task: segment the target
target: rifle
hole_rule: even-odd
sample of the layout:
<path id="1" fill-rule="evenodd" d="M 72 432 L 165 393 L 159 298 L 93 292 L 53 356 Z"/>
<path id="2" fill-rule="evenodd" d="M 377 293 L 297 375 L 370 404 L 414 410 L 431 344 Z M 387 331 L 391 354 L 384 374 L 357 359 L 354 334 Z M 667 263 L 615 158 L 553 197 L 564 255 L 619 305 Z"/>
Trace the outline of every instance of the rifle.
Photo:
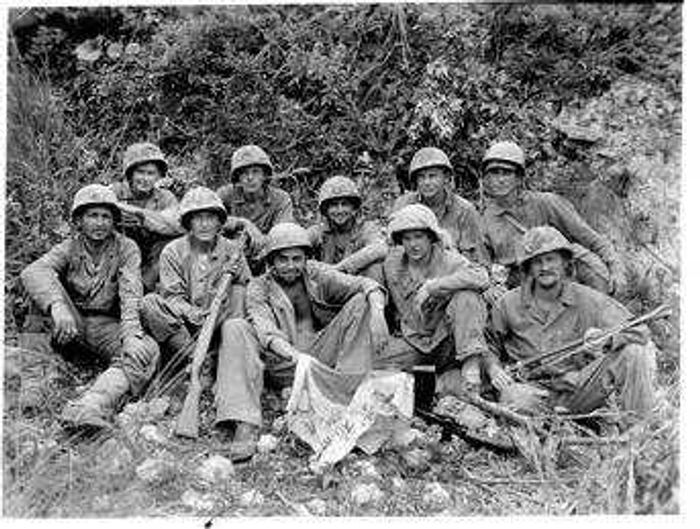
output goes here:
<path id="1" fill-rule="evenodd" d="M 534 371 L 538 369 L 543 369 L 554 365 L 570 358 L 586 350 L 589 345 L 583 338 L 584 337 L 571 341 L 555 349 L 515 363 L 506 369 L 511 373 L 522 373 L 523 368 L 530 368 Z M 667 304 L 662 304 L 651 311 L 639 317 L 626 320 L 611 328 L 603 332 L 601 336 L 593 340 L 593 344 L 605 344 L 609 339 L 618 334 L 634 327 L 659 318 L 670 316 L 670 308 Z"/>
<path id="2" fill-rule="evenodd" d="M 202 391 L 200 376 L 201 369 L 205 359 L 222 304 L 232 281 L 232 273 L 227 271 L 222 277 L 210 307 L 210 311 L 199 333 L 194 350 L 190 376 L 190 382 L 187 394 L 175 428 L 175 434 L 191 438 L 196 438 L 198 434 L 199 418 L 199 403 Z"/>

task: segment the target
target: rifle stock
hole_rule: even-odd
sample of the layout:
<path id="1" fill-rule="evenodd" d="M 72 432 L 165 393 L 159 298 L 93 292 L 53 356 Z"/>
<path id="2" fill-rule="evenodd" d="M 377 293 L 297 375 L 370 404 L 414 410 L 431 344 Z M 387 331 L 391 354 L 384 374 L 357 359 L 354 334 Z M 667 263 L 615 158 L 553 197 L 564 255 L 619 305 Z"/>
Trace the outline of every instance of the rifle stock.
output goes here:
<path id="1" fill-rule="evenodd" d="M 232 276 L 230 272 L 226 272 L 222 278 L 210 307 L 210 311 L 200 331 L 194 350 L 188 392 L 176 424 L 175 433 L 180 436 L 191 438 L 196 438 L 198 434 L 199 420 L 199 403 L 202 391 L 202 385 L 200 379 L 201 369 L 205 359 L 223 301 L 232 282 Z"/>

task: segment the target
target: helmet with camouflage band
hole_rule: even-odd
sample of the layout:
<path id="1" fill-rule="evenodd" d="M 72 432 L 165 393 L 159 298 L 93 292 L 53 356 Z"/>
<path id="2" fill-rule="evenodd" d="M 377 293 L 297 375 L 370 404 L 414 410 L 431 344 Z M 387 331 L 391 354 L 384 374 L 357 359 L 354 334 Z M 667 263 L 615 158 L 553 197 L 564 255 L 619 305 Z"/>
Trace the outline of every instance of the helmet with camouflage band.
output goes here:
<path id="1" fill-rule="evenodd" d="M 343 176 L 333 176 L 325 181 L 322 185 L 319 192 L 318 200 L 321 213 L 325 215 L 325 210 L 329 201 L 339 198 L 348 198 L 358 209 L 361 204 L 361 197 L 356 184 L 350 178 Z"/>
<path id="2" fill-rule="evenodd" d="M 524 172 L 525 164 L 525 158 L 524 151 L 515 143 L 511 141 L 501 141 L 491 145 L 485 154 L 482 160 L 482 171 L 486 171 L 489 167 L 505 164 L 509 167 L 516 166 L 521 174 Z"/>
<path id="3" fill-rule="evenodd" d="M 74 220 L 82 215 L 85 209 L 92 206 L 96 206 L 107 207 L 112 211 L 115 222 L 119 222 L 121 218 L 121 212 L 117 204 L 117 198 L 113 190 L 106 186 L 99 184 L 91 184 L 83 187 L 75 194 L 71 209 L 71 218 Z"/>
<path id="4" fill-rule="evenodd" d="M 257 165 L 261 166 L 265 168 L 269 177 L 273 173 L 273 167 L 271 161 L 268 155 L 263 149 L 256 145 L 247 145 L 241 147 L 234 152 L 231 158 L 231 164 L 230 171 L 233 177 L 237 178 L 240 170 L 246 167 Z"/>
<path id="5" fill-rule="evenodd" d="M 308 252 L 311 248 L 311 242 L 306 229 L 296 223 L 288 222 L 282 222 L 272 227 L 266 237 L 265 249 L 264 252 L 265 258 L 269 258 L 273 253 L 283 249 L 294 248 L 301 248 Z"/>
<path id="6" fill-rule="evenodd" d="M 146 163 L 155 163 L 159 168 L 162 178 L 166 175 L 168 169 L 168 165 L 164 155 L 158 146 L 147 142 L 131 144 L 125 152 L 123 158 L 123 173 L 126 178 L 129 179 L 134 170 L 138 165 Z"/>
<path id="7" fill-rule="evenodd" d="M 226 220 L 227 216 L 227 212 L 221 198 L 212 190 L 203 186 L 199 186 L 189 190 L 184 196 L 179 206 L 180 212 L 180 224 L 188 231 L 192 214 L 202 211 L 211 211 L 217 214 L 223 224 Z"/>
<path id="8" fill-rule="evenodd" d="M 532 259 L 536 257 L 550 252 L 557 251 L 565 253 L 569 259 L 572 257 L 572 248 L 568 241 L 557 229 L 550 226 L 540 226 L 529 229 L 523 236 L 516 250 L 518 264 L 522 266 Z"/>

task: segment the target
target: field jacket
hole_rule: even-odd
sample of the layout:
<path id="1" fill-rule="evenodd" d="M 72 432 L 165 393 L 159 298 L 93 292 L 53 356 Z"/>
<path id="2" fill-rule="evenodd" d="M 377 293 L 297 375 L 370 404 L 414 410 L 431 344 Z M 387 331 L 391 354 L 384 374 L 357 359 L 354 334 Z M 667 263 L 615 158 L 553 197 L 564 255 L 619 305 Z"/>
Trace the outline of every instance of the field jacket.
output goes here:
<path id="1" fill-rule="evenodd" d="M 223 201 L 229 216 L 247 218 L 265 235 L 274 225 L 283 222 L 294 222 L 292 201 L 288 193 L 283 190 L 273 186 L 266 186 L 264 197 L 261 201 L 251 202 L 246 201 L 239 186 L 231 184 L 226 184 L 218 189 L 217 193 Z"/>
<path id="2" fill-rule="evenodd" d="M 379 223 L 372 221 L 362 221 L 357 219 L 349 233 L 334 232 L 325 221 L 310 227 L 307 231 L 311 240 L 313 256 L 323 262 L 338 265 L 337 269 L 345 273 L 354 274 L 376 261 L 383 259 L 388 252 L 385 235 Z"/>
<path id="3" fill-rule="evenodd" d="M 263 275 L 252 279 L 248 285 L 246 297 L 246 311 L 251 322 L 263 347 L 269 348 L 273 339 L 280 338 L 295 346 L 299 343 L 298 338 L 294 308 L 286 293 L 268 271 Z M 366 295 L 381 288 L 377 282 L 371 279 L 359 276 L 353 276 L 333 270 L 326 264 L 309 259 L 303 278 L 310 301 L 314 318 L 324 327 L 333 319 L 353 296 L 360 293 Z"/>
<path id="4" fill-rule="evenodd" d="M 21 279 L 27 291 L 42 312 L 48 312 L 54 303 L 72 304 L 82 316 L 107 315 L 121 319 L 122 339 L 132 336 L 142 336 L 142 331 L 138 311 L 143 292 L 140 269 L 141 257 L 135 241 L 115 232 L 105 243 L 95 262 L 89 252 L 83 234 L 78 234 L 53 247 L 50 251 L 24 269 L 21 275 Z"/>

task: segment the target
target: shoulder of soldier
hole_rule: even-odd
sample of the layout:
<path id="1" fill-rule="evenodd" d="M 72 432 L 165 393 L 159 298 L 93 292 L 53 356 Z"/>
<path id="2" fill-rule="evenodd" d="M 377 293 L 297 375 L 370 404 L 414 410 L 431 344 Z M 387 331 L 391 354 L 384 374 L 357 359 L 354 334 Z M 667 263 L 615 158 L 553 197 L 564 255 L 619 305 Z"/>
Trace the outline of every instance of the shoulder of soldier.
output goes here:
<path id="1" fill-rule="evenodd" d="M 188 239 L 188 235 L 185 234 L 167 243 L 164 247 L 161 253 L 162 256 L 177 256 L 181 255 L 185 252 L 189 245 Z"/>
<path id="2" fill-rule="evenodd" d="M 454 199 L 455 205 L 460 209 L 468 211 L 472 213 L 476 214 L 477 211 L 475 205 L 469 200 L 463 197 L 456 192 L 451 192 Z"/>
<path id="3" fill-rule="evenodd" d="M 270 185 L 268 188 L 268 194 L 270 201 L 274 204 L 291 203 L 291 199 L 290 194 L 278 187 Z"/>
<path id="4" fill-rule="evenodd" d="M 415 204 L 418 200 L 418 193 L 415 191 L 408 191 L 398 197 L 393 204 L 392 211 L 396 211 L 408 205 Z"/>
<path id="5" fill-rule="evenodd" d="M 525 310 L 522 307 L 522 285 L 509 290 L 499 299 L 494 308 L 494 310 L 498 311 L 505 316 L 507 314 L 512 312 L 514 310 L 519 311 Z"/>
<path id="6" fill-rule="evenodd" d="M 524 190 L 521 195 L 521 199 L 526 203 L 533 203 L 550 204 L 554 202 L 563 198 L 562 196 L 554 192 L 538 191 L 528 190 Z"/>
<path id="7" fill-rule="evenodd" d="M 155 188 L 154 192 L 155 192 L 158 202 L 167 204 L 170 203 L 176 203 L 178 202 L 177 198 L 173 192 L 168 189 L 162 188 Z"/>
<path id="8" fill-rule="evenodd" d="M 606 307 L 613 306 L 629 313 L 627 308 L 621 303 L 612 297 L 604 293 L 575 281 L 570 281 L 568 288 L 569 288 L 575 304 L 583 310 L 597 313 Z"/>

